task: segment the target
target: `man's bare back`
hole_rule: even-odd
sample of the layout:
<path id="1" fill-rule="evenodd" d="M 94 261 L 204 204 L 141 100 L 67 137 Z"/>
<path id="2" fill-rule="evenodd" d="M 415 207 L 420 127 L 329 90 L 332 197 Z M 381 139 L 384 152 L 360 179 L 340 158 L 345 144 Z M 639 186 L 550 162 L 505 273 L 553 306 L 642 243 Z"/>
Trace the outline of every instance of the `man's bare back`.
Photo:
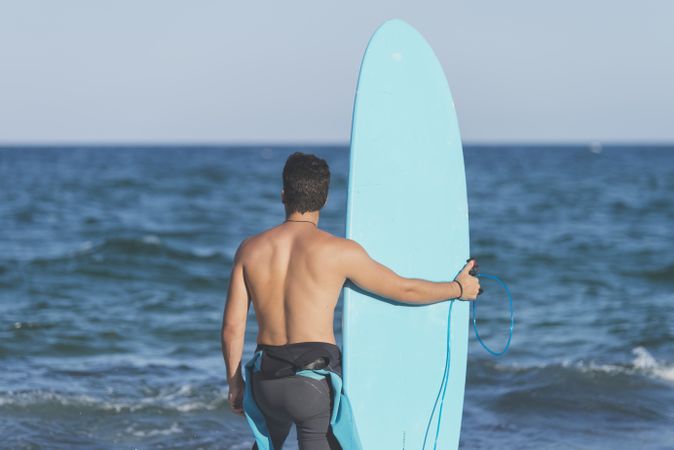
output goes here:
<path id="1" fill-rule="evenodd" d="M 339 263 L 339 256 L 345 245 L 344 240 L 318 228 L 309 222 L 285 222 L 246 240 L 241 259 L 243 266 L 245 283 L 254 307 L 259 328 L 257 342 L 273 345 L 311 341 L 336 343 L 333 331 L 333 316 L 338 297 L 345 281 L 345 275 Z"/>

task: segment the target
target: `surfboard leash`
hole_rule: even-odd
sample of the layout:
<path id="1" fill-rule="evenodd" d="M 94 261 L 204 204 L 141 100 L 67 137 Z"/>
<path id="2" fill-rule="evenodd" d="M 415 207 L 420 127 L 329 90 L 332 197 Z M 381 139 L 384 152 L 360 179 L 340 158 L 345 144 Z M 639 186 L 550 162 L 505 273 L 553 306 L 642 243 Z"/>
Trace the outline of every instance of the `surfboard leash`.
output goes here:
<path id="1" fill-rule="evenodd" d="M 478 341 L 484 349 L 494 357 L 499 357 L 504 355 L 508 350 L 512 339 L 514 327 L 514 318 L 513 301 L 511 293 L 506 283 L 498 277 L 494 275 L 477 273 L 476 277 L 491 279 L 499 283 L 503 288 L 507 296 L 509 304 L 509 314 L 510 318 L 509 322 L 509 335 L 505 345 L 501 351 L 497 352 L 488 347 L 479 335 L 477 324 L 477 299 L 472 302 L 472 322 L 475 335 Z"/>
<path id="2" fill-rule="evenodd" d="M 436 408 L 439 402 L 440 406 L 438 412 L 433 449 L 437 450 L 437 443 L 439 436 L 441 420 L 451 363 L 451 316 L 454 303 L 456 300 L 452 299 L 448 311 L 446 345 L 446 358 L 443 376 L 440 387 L 433 406 L 425 432 L 422 450 L 426 449 L 427 438 Z M 506 283 L 498 277 L 494 275 L 479 273 L 479 267 L 476 263 L 469 273 L 474 276 L 493 280 L 499 283 L 505 291 L 508 298 L 510 319 L 509 330 L 509 336 L 503 349 L 498 352 L 491 349 L 482 339 L 479 334 L 477 324 L 477 299 L 472 302 L 472 320 L 474 332 L 478 341 L 483 348 L 494 357 L 499 357 L 504 355 L 508 351 L 512 338 L 514 327 L 514 315 L 512 295 Z"/>

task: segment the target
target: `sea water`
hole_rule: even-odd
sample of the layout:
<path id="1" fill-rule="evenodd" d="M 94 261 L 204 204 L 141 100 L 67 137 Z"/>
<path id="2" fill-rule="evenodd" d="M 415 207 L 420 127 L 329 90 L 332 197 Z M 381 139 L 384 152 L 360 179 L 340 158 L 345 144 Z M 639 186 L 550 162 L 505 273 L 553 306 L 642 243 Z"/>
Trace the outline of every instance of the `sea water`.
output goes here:
<path id="1" fill-rule="evenodd" d="M 228 411 L 225 367 L 220 346 L 220 326 L 233 255 L 242 238 L 279 224 L 285 218 L 280 196 L 283 163 L 293 151 L 313 152 L 328 160 L 332 174 L 329 201 L 322 212 L 319 227 L 344 237 L 348 155 L 348 147 L 277 146 L 261 147 L 79 147 L 63 148 L 0 148 L 0 448 L 43 449 L 122 449 L 126 448 L 249 449 L 253 438 L 244 419 Z M 509 285 L 515 300 L 515 332 L 508 355 L 495 360 L 482 350 L 471 335 L 461 448 L 674 448 L 674 148 L 639 146 L 466 146 L 465 153 L 469 199 L 471 251 L 484 272 L 500 275 Z M 508 323 L 506 298 L 496 285 L 482 279 L 485 292 L 479 299 L 480 335 L 496 349 L 505 342 Z M 252 313 L 248 323 L 244 359 L 250 356 L 257 332 Z M 341 300 L 335 319 L 336 338 L 341 341 Z M 286 448 L 297 448 L 292 434 Z M 423 211 L 409 210 L 424 221 Z"/>

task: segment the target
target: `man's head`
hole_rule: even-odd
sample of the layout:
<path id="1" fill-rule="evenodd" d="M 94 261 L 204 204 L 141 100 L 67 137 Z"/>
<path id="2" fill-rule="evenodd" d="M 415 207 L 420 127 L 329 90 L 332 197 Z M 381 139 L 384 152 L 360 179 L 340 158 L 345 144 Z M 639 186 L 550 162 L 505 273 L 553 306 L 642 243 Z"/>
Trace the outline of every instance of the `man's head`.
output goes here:
<path id="1" fill-rule="evenodd" d="M 283 199 L 287 215 L 295 211 L 302 213 L 319 210 L 326 204 L 330 179 L 330 171 L 326 161 L 313 155 L 300 152 L 295 152 L 288 157 L 283 170 Z"/>

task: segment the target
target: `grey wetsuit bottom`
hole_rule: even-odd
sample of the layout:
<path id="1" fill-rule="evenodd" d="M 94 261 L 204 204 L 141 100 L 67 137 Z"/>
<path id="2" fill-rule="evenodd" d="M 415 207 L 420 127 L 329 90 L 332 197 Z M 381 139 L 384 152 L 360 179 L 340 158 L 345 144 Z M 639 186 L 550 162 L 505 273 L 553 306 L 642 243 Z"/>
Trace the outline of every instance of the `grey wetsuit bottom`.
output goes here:
<path id="1" fill-rule="evenodd" d="M 264 379 L 254 371 L 252 385 L 253 395 L 257 404 L 265 418 L 275 450 L 280 450 L 289 433 L 292 423 L 296 425 L 299 450 L 341 450 L 340 446 L 330 429 L 330 422 L 332 406 L 332 399 L 329 382 L 326 378 L 318 380 L 299 375 L 294 375 L 280 378 Z M 253 450 L 258 449 L 255 443 Z"/>

